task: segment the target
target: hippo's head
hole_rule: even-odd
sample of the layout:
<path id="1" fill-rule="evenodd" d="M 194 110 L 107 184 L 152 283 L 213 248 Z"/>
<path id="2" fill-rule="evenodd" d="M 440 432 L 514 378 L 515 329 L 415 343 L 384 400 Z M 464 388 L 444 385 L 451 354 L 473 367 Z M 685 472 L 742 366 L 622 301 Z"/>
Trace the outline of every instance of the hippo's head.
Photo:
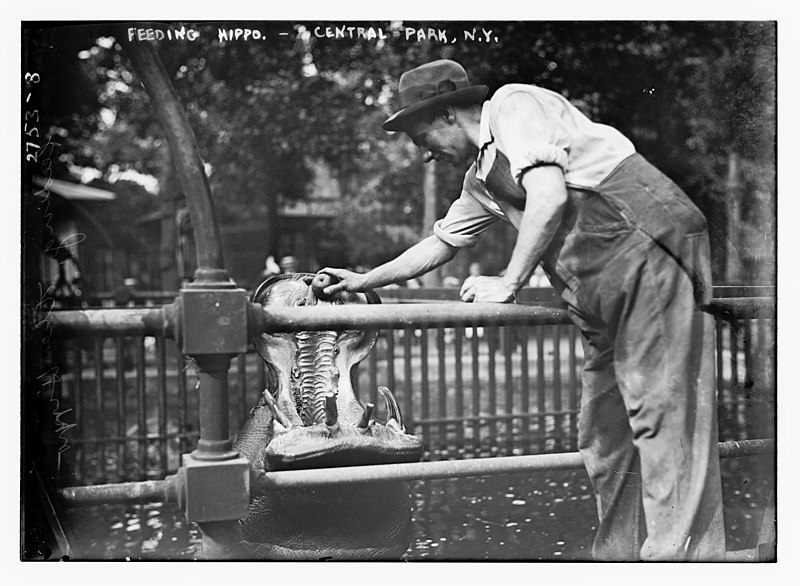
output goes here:
<path id="1" fill-rule="evenodd" d="M 254 343 L 266 366 L 268 386 L 239 433 L 234 445 L 248 458 L 256 472 L 419 461 L 423 448 L 419 438 L 406 434 L 399 408 L 390 391 L 383 386 L 379 390 L 386 404 L 387 419 L 384 424 L 373 420 L 373 404 L 361 405 L 351 385 L 351 370 L 370 353 L 379 332 L 356 330 L 262 334 Z M 410 543 L 410 501 L 406 482 L 269 491 L 252 502 L 249 516 L 238 525 L 246 549 L 261 557 L 276 559 L 369 559 L 401 556 Z M 252 300 L 267 307 L 381 302 L 375 293 L 340 293 L 331 300 L 319 299 L 312 284 L 313 274 L 286 274 L 267 279 L 255 292 Z"/>

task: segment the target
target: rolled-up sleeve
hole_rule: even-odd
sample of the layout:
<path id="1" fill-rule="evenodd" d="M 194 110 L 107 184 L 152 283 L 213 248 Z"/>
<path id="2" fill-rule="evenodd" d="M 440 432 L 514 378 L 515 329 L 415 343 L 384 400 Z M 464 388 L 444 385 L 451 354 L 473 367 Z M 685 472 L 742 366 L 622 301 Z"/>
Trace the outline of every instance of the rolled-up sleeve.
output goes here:
<path id="1" fill-rule="evenodd" d="M 511 174 L 517 182 L 521 182 L 522 175 L 529 169 L 544 165 L 556 165 L 566 172 L 569 158 L 570 134 L 560 120 L 561 116 L 556 104 L 549 104 L 528 92 L 511 91 L 494 97 L 490 111 L 492 131 L 499 144 L 498 148 L 504 152 L 509 159 Z"/>
<path id="2" fill-rule="evenodd" d="M 447 244 L 460 248 L 469 248 L 475 246 L 479 240 L 481 234 L 497 221 L 498 217 L 485 208 L 469 190 L 474 187 L 474 171 L 471 169 L 466 176 L 460 197 L 453 202 L 444 218 L 437 221 L 434 225 L 434 235 Z"/>

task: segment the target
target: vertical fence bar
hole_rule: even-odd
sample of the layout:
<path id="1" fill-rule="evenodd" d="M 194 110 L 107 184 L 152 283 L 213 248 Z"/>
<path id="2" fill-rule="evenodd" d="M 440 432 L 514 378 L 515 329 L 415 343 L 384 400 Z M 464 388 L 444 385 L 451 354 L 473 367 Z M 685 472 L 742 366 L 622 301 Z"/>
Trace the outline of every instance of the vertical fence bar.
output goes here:
<path id="1" fill-rule="evenodd" d="M 437 417 L 440 421 L 439 430 L 440 443 L 443 450 L 447 450 L 447 425 L 443 420 L 446 416 L 446 393 L 447 391 L 445 369 L 445 355 L 446 351 L 445 340 L 445 332 L 444 328 L 437 328 L 438 371 L 437 408 Z"/>
<path id="2" fill-rule="evenodd" d="M 127 405 L 125 371 L 125 338 L 115 338 L 116 368 L 116 385 L 117 427 L 116 425 L 118 439 L 117 464 L 117 473 L 120 481 L 127 480 L 127 438 L 126 434 L 127 430 Z"/>
<path id="3" fill-rule="evenodd" d="M 249 410 L 247 391 L 247 382 L 246 371 L 247 367 L 246 362 L 246 353 L 241 353 L 236 356 L 239 393 L 239 400 L 240 404 L 239 415 L 239 420 L 234 429 L 238 429 L 247 418 Z"/>
<path id="4" fill-rule="evenodd" d="M 409 430 L 413 430 L 415 418 L 413 412 L 413 381 L 412 356 L 414 329 L 410 328 L 405 328 L 404 333 L 403 347 L 404 349 L 404 401 L 403 418 L 407 421 L 406 425 Z M 422 431 L 423 436 L 427 436 L 427 429 Z"/>
<path id="5" fill-rule="evenodd" d="M 496 369 L 496 352 L 499 340 L 499 331 L 497 327 L 486 328 L 489 343 L 488 364 L 488 380 L 489 402 L 488 411 L 490 415 L 496 415 L 497 411 L 497 392 Z M 494 418 L 488 426 L 489 432 L 489 448 L 493 453 L 497 442 L 498 421 Z"/>
<path id="6" fill-rule="evenodd" d="M 505 453 L 509 454 L 513 451 L 514 435 L 513 431 L 514 427 L 513 411 L 514 399 L 513 354 L 516 343 L 514 326 L 507 326 L 502 328 L 503 334 L 503 349 L 505 372 L 505 377 L 504 410 L 506 417 L 506 440 Z"/>
<path id="7" fill-rule="evenodd" d="M 73 405 L 73 414 L 75 418 L 76 428 L 76 446 L 74 458 L 74 465 L 79 477 L 78 480 L 79 483 L 86 481 L 86 438 L 84 420 L 87 418 L 83 408 L 83 394 L 82 381 L 83 377 L 81 339 L 75 340 L 75 347 L 72 354 L 73 358 L 73 391 L 72 395 Z"/>
<path id="8" fill-rule="evenodd" d="M 137 388 L 137 405 L 139 466 L 141 466 L 140 477 L 143 479 L 147 477 L 148 432 L 146 386 L 146 362 L 144 338 L 138 338 L 136 348 Z"/>
<path id="9" fill-rule="evenodd" d="M 552 327 L 553 345 L 553 409 L 556 414 L 553 418 L 556 446 L 559 448 L 564 445 L 564 423 L 565 419 L 561 412 L 563 411 L 562 406 L 561 359 L 561 338 L 562 328 L 559 324 Z"/>
<path id="10" fill-rule="evenodd" d="M 178 409 L 180 442 L 179 443 L 179 452 L 182 454 L 189 451 L 188 430 L 188 399 L 186 370 L 187 366 L 187 362 L 181 353 L 177 351 L 176 356 L 177 379 L 178 385 Z"/>
<path id="11" fill-rule="evenodd" d="M 737 439 L 742 440 L 746 438 L 742 396 L 738 362 L 739 360 L 739 322 L 729 321 L 730 345 L 731 389 L 733 406 L 735 417 L 735 427 Z"/>
<path id="12" fill-rule="evenodd" d="M 473 451 L 477 454 L 480 448 L 480 433 L 481 423 L 480 419 L 481 411 L 480 367 L 479 360 L 480 350 L 478 333 L 479 331 L 478 327 L 472 327 L 471 345 L 472 371 L 472 390 L 471 394 L 473 419 Z"/>
<path id="13" fill-rule="evenodd" d="M 753 320 L 747 319 L 742 321 L 743 329 L 743 334 L 742 338 L 743 346 L 744 367 L 743 380 L 743 396 L 745 413 L 752 414 L 753 408 L 753 395 L 752 391 L 754 383 L 753 360 L 753 328 L 752 330 Z M 747 423 L 745 439 L 750 439 L 751 434 L 750 430 L 752 423 L 752 418 Z"/>
<path id="14" fill-rule="evenodd" d="M 428 421 L 430 414 L 430 399 L 429 376 L 428 353 L 428 335 L 429 331 L 426 327 L 421 330 L 420 343 L 420 372 L 421 376 L 420 387 L 420 416 L 423 421 Z M 432 427 L 429 423 L 425 423 L 428 431 L 428 437 L 432 436 Z M 438 443 L 442 443 L 441 436 Z"/>
<path id="15" fill-rule="evenodd" d="M 464 449 L 464 436 L 465 434 L 463 416 L 464 418 L 464 387 L 462 367 L 463 337 L 463 332 L 462 328 L 454 328 L 455 375 L 456 392 L 455 401 L 455 413 L 458 420 L 456 436 L 456 445 L 459 452 L 463 453 Z"/>
<path id="16" fill-rule="evenodd" d="M 378 376 L 377 372 L 378 364 L 378 354 L 377 350 L 380 337 L 379 337 L 376 343 L 375 350 L 369 354 L 368 361 L 368 378 L 369 382 L 367 396 L 368 394 L 368 402 L 377 403 L 377 396 Z"/>
<path id="17" fill-rule="evenodd" d="M 158 424 L 158 440 L 160 472 L 160 478 L 166 476 L 169 470 L 168 453 L 167 417 L 168 401 L 167 378 L 166 339 L 159 337 L 155 338 L 156 346 L 157 394 Z"/>
<path id="18" fill-rule="evenodd" d="M 397 392 L 395 366 L 395 330 L 387 330 L 386 340 L 387 342 L 387 385 L 392 392 Z M 378 405 L 380 403 L 377 402 L 374 404 Z"/>
<path id="19" fill-rule="evenodd" d="M 97 455 L 97 467 L 99 478 L 104 482 L 106 477 L 105 444 L 105 415 L 103 389 L 104 376 L 103 347 L 104 339 L 100 337 L 95 337 L 94 342 L 95 390 L 95 434 L 96 438 L 95 447 Z"/>
<path id="20" fill-rule="evenodd" d="M 536 392 L 538 437 L 538 451 L 543 452 L 546 444 L 546 433 L 545 418 L 544 414 L 546 410 L 545 393 L 545 374 L 544 351 L 544 327 L 539 325 L 536 329 L 537 357 L 537 388 Z"/>
<path id="21" fill-rule="evenodd" d="M 725 389 L 724 378 L 724 338 L 723 321 L 717 317 L 715 320 L 715 346 L 716 376 L 718 403 L 718 416 L 721 421 L 729 417 L 729 396 Z M 723 429 L 721 424 L 721 430 Z"/>
<path id="22" fill-rule="evenodd" d="M 521 377 L 520 392 L 520 408 L 523 415 L 521 423 L 522 439 L 522 453 L 528 453 L 530 446 L 530 398 L 529 359 L 528 350 L 530 334 L 530 328 L 522 325 L 519 329 L 521 337 L 520 342 L 520 373 Z"/>
<path id="23" fill-rule="evenodd" d="M 579 407 L 578 398 L 577 364 L 576 349 L 576 338 L 577 328 L 573 326 L 568 326 L 569 338 L 569 399 L 568 407 L 571 412 L 569 416 L 569 447 L 573 448 L 577 448 L 577 411 Z"/>

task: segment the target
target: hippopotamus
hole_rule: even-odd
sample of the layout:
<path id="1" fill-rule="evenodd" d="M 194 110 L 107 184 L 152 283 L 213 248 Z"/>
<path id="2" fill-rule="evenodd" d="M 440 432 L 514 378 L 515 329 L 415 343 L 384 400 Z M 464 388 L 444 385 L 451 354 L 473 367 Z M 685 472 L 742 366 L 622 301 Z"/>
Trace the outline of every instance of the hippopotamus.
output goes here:
<path id="1" fill-rule="evenodd" d="M 351 384 L 352 369 L 371 351 L 380 333 L 376 330 L 328 331 L 263 334 L 252 341 L 265 362 L 268 384 L 237 435 L 233 446 L 249 460 L 253 474 L 272 471 L 420 461 L 423 449 L 420 438 L 406 433 L 398 406 L 389 388 L 378 388 L 386 404 L 386 421 L 382 423 L 374 420 L 374 404 L 360 404 Z M 238 546 L 252 558 L 284 560 L 359 560 L 400 558 L 411 542 L 411 506 L 408 483 L 386 481 L 343 486 L 296 488 L 266 491 L 252 499 L 248 516 L 237 523 Z M 264 281 L 254 292 L 252 300 L 265 306 L 337 305 L 355 303 L 381 303 L 375 291 L 363 293 L 342 292 L 331 298 L 324 295 L 311 273 L 277 275 Z"/>

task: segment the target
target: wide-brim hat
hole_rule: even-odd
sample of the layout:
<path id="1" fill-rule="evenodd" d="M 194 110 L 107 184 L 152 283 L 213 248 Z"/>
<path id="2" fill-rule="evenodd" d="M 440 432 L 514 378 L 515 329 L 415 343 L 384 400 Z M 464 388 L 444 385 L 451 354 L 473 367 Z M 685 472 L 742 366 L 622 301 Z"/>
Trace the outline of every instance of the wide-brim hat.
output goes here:
<path id="1" fill-rule="evenodd" d="M 424 110 L 441 105 L 461 105 L 481 102 L 489 91 L 488 86 L 482 85 L 471 86 L 465 69 L 455 61 L 443 59 L 431 62 L 405 72 L 401 77 L 399 83 L 399 96 L 401 109 L 386 120 L 382 126 L 387 131 L 401 130 L 410 117 Z"/>

